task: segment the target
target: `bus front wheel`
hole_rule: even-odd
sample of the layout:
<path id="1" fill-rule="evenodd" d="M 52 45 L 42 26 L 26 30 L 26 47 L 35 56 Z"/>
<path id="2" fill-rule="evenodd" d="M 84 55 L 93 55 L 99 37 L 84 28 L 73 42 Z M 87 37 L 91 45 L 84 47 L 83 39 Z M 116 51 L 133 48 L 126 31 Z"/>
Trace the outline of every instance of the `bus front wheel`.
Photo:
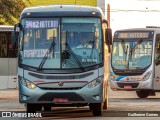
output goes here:
<path id="1" fill-rule="evenodd" d="M 92 112 L 94 116 L 101 116 L 102 114 L 102 103 L 90 103 L 89 105 L 90 109 Z"/>
<path id="2" fill-rule="evenodd" d="M 104 94 L 105 100 L 103 104 L 103 110 L 107 110 L 108 108 L 108 89 L 106 89 L 105 93 L 104 91 L 105 96 Z"/>
<path id="3" fill-rule="evenodd" d="M 28 104 L 27 103 L 26 108 L 27 113 L 36 113 L 36 108 L 35 104 Z"/>
<path id="4" fill-rule="evenodd" d="M 149 96 L 150 92 L 148 91 L 142 90 L 138 90 L 140 91 L 136 91 L 137 96 L 140 98 L 147 98 Z"/>

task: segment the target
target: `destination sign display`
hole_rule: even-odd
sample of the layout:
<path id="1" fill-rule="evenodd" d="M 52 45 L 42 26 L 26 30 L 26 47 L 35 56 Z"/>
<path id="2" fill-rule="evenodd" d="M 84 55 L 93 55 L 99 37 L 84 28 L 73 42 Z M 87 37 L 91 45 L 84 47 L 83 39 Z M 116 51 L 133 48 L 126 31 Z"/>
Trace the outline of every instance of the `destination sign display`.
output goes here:
<path id="1" fill-rule="evenodd" d="M 149 32 L 120 32 L 122 33 L 118 33 L 118 38 L 149 38 Z"/>
<path id="2" fill-rule="evenodd" d="M 58 28 L 58 20 L 50 19 L 46 20 L 26 20 L 25 23 L 25 28 Z"/>
<path id="3" fill-rule="evenodd" d="M 24 50 L 24 57 L 27 58 L 41 58 L 45 56 L 45 55 L 48 50 L 49 49 L 31 49 L 29 50 Z"/>

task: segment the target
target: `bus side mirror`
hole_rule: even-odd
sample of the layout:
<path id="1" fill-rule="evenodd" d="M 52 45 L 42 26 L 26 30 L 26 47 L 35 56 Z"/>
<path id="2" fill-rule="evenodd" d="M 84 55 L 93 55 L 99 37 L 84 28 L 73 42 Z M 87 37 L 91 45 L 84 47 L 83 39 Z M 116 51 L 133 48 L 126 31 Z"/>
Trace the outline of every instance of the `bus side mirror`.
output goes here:
<path id="1" fill-rule="evenodd" d="M 106 44 L 108 47 L 109 54 L 111 52 L 111 48 L 110 45 L 112 45 L 112 29 L 110 28 L 108 28 L 104 31 L 106 31 L 105 35 L 106 33 Z"/>
<path id="2" fill-rule="evenodd" d="M 20 27 L 20 23 L 18 23 L 14 25 L 14 31 L 12 33 L 12 49 L 14 49 L 18 48 L 18 43 L 19 33 Z"/>
<path id="3" fill-rule="evenodd" d="M 107 20 L 105 19 L 103 19 L 103 24 L 105 28 L 106 41 L 105 41 L 107 45 L 112 45 L 112 29 L 108 27 L 109 25 Z"/>
<path id="4" fill-rule="evenodd" d="M 111 28 L 107 28 L 106 31 L 106 43 L 109 43 L 107 44 L 112 45 L 112 29 Z"/>

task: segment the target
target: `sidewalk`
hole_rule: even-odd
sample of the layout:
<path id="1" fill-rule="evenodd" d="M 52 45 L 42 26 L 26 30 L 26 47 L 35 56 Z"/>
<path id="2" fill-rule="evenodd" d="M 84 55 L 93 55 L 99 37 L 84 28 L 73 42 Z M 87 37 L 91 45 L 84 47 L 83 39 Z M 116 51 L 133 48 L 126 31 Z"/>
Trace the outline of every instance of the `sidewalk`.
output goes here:
<path id="1" fill-rule="evenodd" d="M 18 89 L 3 89 L 5 90 L 0 90 L 0 100 L 13 99 L 19 99 L 18 96 L 18 91 L 19 93 Z"/>

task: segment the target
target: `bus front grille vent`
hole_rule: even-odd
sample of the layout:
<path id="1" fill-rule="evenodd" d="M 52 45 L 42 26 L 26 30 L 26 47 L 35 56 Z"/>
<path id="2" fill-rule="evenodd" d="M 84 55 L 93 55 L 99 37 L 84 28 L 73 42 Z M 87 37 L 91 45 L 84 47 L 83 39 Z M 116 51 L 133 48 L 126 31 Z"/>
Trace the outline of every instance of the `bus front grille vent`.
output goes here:
<path id="1" fill-rule="evenodd" d="M 79 90 L 83 87 L 77 87 L 65 88 L 51 88 L 43 87 L 39 87 L 40 89 L 45 90 Z"/>
<path id="2" fill-rule="evenodd" d="M 53 101 L 54 98 L 66 98 L 70 101 L 85 101 L 84 98 L 83 98 L 79 95 L 75 93 L 71 92 L 67 92 L 69 93 L 47 93 L 42 96 L 37 100 L 40 101 Z"/>
<path id="3" fill-rule="evenodd" d="M 81 79 L 89 76 L 95 73 L 93 72 L 91 72 L 79 75 L 70 75 L 66 76 L 65 74 L 65 76 L 59 75 L 60 76 L 54 75 L 55 76 L 51 75 L 53 76 L 49 75 L 43 75 L 29 72 L 29 76 L 30 75 L 37 78 L 42 79 L 52 79 L 50 80 L 57 79 Z"/>
<path id="4" fill-rule="evenodd" d="M 140 83 L 123 83 L 117 82 L 118 87 L 123 88 L 125 87 L 123 86 L 131 86 L 133 88 L 137 88 L 139 84 Z"/>

